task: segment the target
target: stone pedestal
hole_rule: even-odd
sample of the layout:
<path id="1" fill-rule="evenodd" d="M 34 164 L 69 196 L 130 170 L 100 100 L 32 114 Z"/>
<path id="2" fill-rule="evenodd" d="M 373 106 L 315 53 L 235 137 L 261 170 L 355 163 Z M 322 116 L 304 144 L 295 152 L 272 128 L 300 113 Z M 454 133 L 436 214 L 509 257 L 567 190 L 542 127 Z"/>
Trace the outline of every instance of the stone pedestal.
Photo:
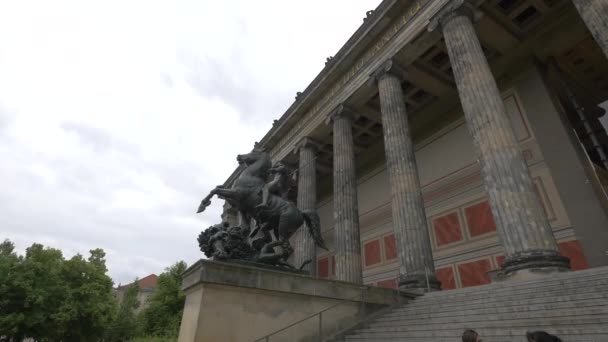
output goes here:
<path id="1" fill-rule="evenodd" d="M 429 287 L 435 290 L 440 289 L 440 282 L 436 279 L 431 245 L 415 155 L 401 82 L 405 73 L 394 61 L 388 60 L 373 74 L 373 80 L 378 83 L 382 117 L 386 159 L 392 197 L 392 206 L 393 228 L 395 233 L 399 258 L 399 287 L 404 288 L 416 288 L 423 289 Z"/>
<path id="2" fill-rule="evenodd" d="M 185 272 L 183 278 L 183 288 L 186 294 L 186 301 L 179 334 L 178 342 L 241 342 L 254 341 L 304 319 L 306 320 L 270 337 L 268 341 L 317 341 L 320 327 L 324 336 L 329 337 L 356 324 L 359 319 L 411 298 L 413 294 L 337 281 L 321 280 L 297 273 L 267 269 L 253 266 L 204 260 L 200 260 Z M 315 314 L 326 309 L 321 319 Z"/>
<path id="3" fill-rule="evenodd" d="M 506 257 L 503 267 L 504 274 L 511 275 L 519 271 L 550 270 L 568 270 L 568 259 L 560 255 L 553 233 L 534 188 L 530 174 L 522 155 L 498 88 L 476 34 L 473 24 L 475 9 L 464 0 L 451 0 L 431 22 L 432 27 L 440 27 L 443 34 L 467 125 L 472 136 L 478 152 L 484 183 Z"/>

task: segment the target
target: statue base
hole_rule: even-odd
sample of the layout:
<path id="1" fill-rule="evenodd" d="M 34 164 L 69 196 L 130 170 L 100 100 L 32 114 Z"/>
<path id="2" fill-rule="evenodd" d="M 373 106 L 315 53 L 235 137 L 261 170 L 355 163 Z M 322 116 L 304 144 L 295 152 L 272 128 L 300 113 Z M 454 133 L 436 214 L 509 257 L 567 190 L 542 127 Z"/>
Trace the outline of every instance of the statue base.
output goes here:
<path id="1" fill-rule="evenodd" d="M 297 271 L 277 269 L 273 267 L 260 267 L 256 265 L 205 260 L 199 260 L 184 273 L 182 286 L 186 294 L 186 301 L 179 334 L 178 342 L 210 342 L 215 341 L 232 342 L 254 341 L 304 319 L 304 321 L 287 329 L 283 333 L 272 336 L 271 341 L 302 341 L 317 340 L 320 328 L 324 337 L 333 336 L 351 327 L 361 319 L 414 297 L 413 293 L 336 281 L 316 279 Z M 327 309 L 321 319 L 316 314 Z"/>
<path id="2" fill-rule="evenodd" d="M 252 261 L 237 259 L 227 259 L 225 260 L 213 260 L 213 261 L 225 263 L 236 264 L 264 269 L 290 273 L 308 276 L 310 274 L 306 271 L 293 268 L 285 267 L 276 265 L 266 264 Z"/>

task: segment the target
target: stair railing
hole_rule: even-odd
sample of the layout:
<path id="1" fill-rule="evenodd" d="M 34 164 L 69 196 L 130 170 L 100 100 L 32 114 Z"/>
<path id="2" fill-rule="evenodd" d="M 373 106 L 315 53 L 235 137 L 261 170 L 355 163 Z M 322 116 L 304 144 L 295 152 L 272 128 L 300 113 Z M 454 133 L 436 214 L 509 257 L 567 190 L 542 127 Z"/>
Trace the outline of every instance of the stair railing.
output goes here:
<path id="1" fill-rule="evenodd" d="M 327 338 L 334 336 L 342 331 L 362 323 L 368 315 L 368 310 L 366 306 L 367 291 L 364 291 L 362 294 L 343 300 L 320 311 L 297 321 L 287 326 L 255 340 L 254 342 L 294 341 L 296 336 L 309 335 L 307 341 L 323 342 Z M 348 320 L 348 324 L 334 321 L 332 322 L 324 322 L 324 317 L 331 317 L 332 313 L 336 313 L 340 310 L 345 308 L 350 303 L 353 311 L 357 309 L 358 313 L 356 318 Z M 397 303 L 399 306 L 402 302 L 402 296 L 397 292 Z M 355 301 L 359 301 L 359 309 L 351 305 Z"/>

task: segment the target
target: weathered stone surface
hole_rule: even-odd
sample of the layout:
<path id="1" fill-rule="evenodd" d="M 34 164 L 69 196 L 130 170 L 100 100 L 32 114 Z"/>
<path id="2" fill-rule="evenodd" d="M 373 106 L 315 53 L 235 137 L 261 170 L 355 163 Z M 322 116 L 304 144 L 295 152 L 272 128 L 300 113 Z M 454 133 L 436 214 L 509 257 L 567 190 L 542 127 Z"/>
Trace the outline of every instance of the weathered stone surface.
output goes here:
<path id="1" fill-rule="evenodd" d="M 507 274 L 521 269 L 532 269 L 542 267 L 568 268 L 568 259 L 560 256 L 557 245 L 550 226 L 536 193 L 526 164 L 521 154 L 519 145 L 507 116 L 506 111 L 497 86 L 481 47 L 472 23 L 473 10 L 465 3 L 437 20 L 440 24 L 448 51 L 466 121 L 479 154 L 484 183 L 498 228 L 499 235 L 507 256 L 503 269 Z"/>
<path id="2" fill-rule="evenodd" d="M 358 284 L 362 283 L 362 275 L 358 205 L 355 162 L 354 145 L 352 131 L 352 121 L 354 113 L 341 104 L 332 114 L 330 118 L 333 123 L 333 191 L 335 238 L 336 279 Z"/>
<path id="3" fill-rule="evenodd" d="M 306 275 L 270 270 L 251 266 L 206 260 L 200 260 L 184 273 L 182 286 L 186 294 L 186 302 L 178 342 L 202 342 L 221 341 L 230 342 L 253 341 L 330 307 L 339 304 L 325 315 L 322 328 L 325 336 L 349 327 L 359 319 L 387 307 L 414 297 L 415 293 L 409 293 L 336 281 L 315 279 Z M 304 341 L 308 338 L 317 336 L 319 324 L 318 319 L 292 328 L 284 335 L 275 335 L 270 341 Z"/>
<path id="4" fill-rule="evenodd" d="M 428 275 L 429 285 L 435 289 L 439 289 L 440 285 L 435 276 L 431 245 L 415 156 L 401 83 L 404 72 L 390 59 L 373 75 L 373 79 L 378 82 L 383 126 L 386 159 L 392 197 L 392 206 L 393 226 L 395 233 L 399 258 L 399 281 L 400 287 L 409 288 L 427 288 L 426 280 Z"/>
<path id="5" fill-rule="evenodd" d="M 608 1 L 604 0 L 572 0 L 572 1 L 592 35 L 604 53 L 604 54 L 608 59 Z"/>
<path id="6" fill-rule="evenodd" d="M 299 155 L 298 182 L 297 205 L 300 210 L 315 210 L 317 197 L 316 192 L 316 145 L 312 139 L 305 137 L 299 143 L 296 151 Z M 316 246 L 312 237 L 306 229 L 300 229 L 295 233 L 294 262 L 297 268 L 305 262 L 310 261 L 303 269 L 307 271 L 313 276 L 317 276 L 316 265 Z"/>

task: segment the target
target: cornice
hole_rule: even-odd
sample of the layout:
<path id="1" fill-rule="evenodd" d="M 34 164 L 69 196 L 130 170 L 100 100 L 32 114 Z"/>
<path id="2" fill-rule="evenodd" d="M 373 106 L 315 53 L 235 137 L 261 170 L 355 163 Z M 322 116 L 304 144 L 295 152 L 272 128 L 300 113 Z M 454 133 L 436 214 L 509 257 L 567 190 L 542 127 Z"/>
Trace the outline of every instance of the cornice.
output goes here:
<path id="1" fill-rule="evenodd" d="M 367 12 L 367 15 L 362 24 L 342 47 L 334 56 L 328 58 L 325 66 L 304 91 L 298 94 L 297 98 L 281 117 L 277 121 L 275 125 L 270 129 L 260 141 L 261 146 L 272 147 L 272 139 L 288 132 L 291 126 L 293 120 L 297 121 L 298 117 L 306 114 L 309 109 L 313 107 L 317 98 L 323 95 L 323 91 L 332 86 L 334 80 L 332 78 L 336 79 L 353 64 L 356 62 L 355 56 L 364 51 L 375 38 L 380 35 L 387 24 L 383 20 L 388 12 L 395 7 L 402 5 L 408 5 L 414 2 L 413 0 L 404 1 L 402 0 L 383 0 L 375 10 Z"/>

